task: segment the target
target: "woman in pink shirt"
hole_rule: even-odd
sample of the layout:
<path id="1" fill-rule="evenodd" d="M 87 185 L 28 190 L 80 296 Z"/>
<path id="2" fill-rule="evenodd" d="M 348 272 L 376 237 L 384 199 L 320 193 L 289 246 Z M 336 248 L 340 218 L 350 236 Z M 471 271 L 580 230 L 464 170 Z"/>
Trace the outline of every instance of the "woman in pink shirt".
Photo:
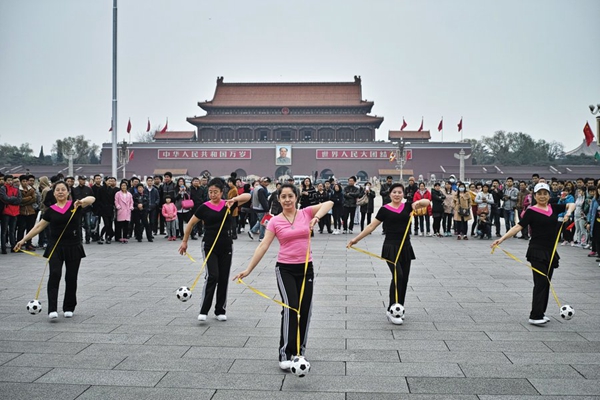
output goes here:
<path id="1" fill-rule="evenodd" d="M 279 188 L 278 197 L 283 209 L 282 213 L 271 218 L 268 224 L 264 238 L 257 248 L 246 270 L 235 276 L 234 280 L 242 279 L 249 275 L 263 257 L 275 238 L 279 241 L 280 247 L 275 268 L 278 286 L 282 301 L 290 307 L 295 309 L 299 309 L 299 298 L 303 280 L 305 284 L 304 291 L 300 312 L 300 349 L 296 349 L 297 343 L 298 321 L 296 313 L 284 306 L 282 311 L 280 345 L 279 350 L 279 365 L 281 369 L 288 370 L 292 363 L 291 358 L 296 355 L 304 355 L 311 313 L 314 274 L 311 254 L 309 254 L 308 267 L 304 276 L 307 249 L 309 245 L 309 236 L 313 226 L 317 224 L 322 217 L 326 217 L 333 204 L 332 200 L 297 210 L 298 199 L 295 186 L 289 183 L 285 183 Z"/>
<path id="2" fill-rule="evenodd" d="M 129 222 L 131 219 L 131 213 L 133 209 L 133 199 L 132 194 L 128 191 L 129 185 L 127 181 L 122 181 L 120 185 L 120 191 L 115 194 L 116 221 L 115 224 L 116 230 L 115 239 L 123 243 L 128 243 L 128 230 Z"/>

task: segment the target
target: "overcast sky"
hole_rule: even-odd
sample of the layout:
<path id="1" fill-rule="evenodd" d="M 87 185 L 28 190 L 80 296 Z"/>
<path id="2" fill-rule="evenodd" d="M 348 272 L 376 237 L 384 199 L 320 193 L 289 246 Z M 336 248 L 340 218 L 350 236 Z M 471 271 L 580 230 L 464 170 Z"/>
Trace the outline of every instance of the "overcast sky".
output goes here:
<path id="1" fill-rule="evenodd" d="M 600 103 L 600 0 L 501 0 L 408 1 L 306 0 L 293 2 L 278 0 L 231 1 L 173 0 L 120 0 L 118 11 L 118 132 L 120 141 L 127 136 L 125 130 L 129 117 L 133 123 L 132 138 L 145 130 L 148 117 L 154 128 L 164 125 L 167 116 L 170 130 L 194 130 L 185 117 L 204 114 L 196 103 L 213 98 L 217 76 L 224 76 L 226 82 L 281 82 L 352 81 L 354 75 L 362 76 L 363 98 L 375 102 L 372 114 L 385 117 L 376 138 L 386 140 L 388 130 L 398 130 L 404 116 L 410 129 L 417 129 L 423 116 L 425 128 L 432 131 L 433 140 L 441 140 L 436 128 L 443 115 L 445 141 L 458 140 L 457 123 L 463 117 L 465 139 L 492 135 L 497 130 L 525 132 L 535 138 L 563 142 L 567 151 L 579 145 L 584 138 L 582 130 L 587 119 L 595 132 L 596 127 L 587 105 Z M 112 0 L 1 0 L 0 9 L 0 142 L 16 145 L 29 141 L 36 155 L 43 144 L 47 155 L 55 139 L 82 134 L 95 145 L 110 141 L 112 89 Z"/>

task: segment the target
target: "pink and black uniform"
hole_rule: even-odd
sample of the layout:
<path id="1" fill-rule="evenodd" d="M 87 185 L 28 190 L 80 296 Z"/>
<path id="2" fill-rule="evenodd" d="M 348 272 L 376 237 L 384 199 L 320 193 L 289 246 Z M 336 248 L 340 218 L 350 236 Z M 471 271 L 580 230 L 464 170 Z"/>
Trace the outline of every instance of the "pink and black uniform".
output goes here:
<path id="1" fill-rule="evenodd" d="M 43 215 L 43 219 L 49 223 L 49 241 L 43 256 L 49 259 L 49 276 L 47 289 L 48 301 L 48 313 L 57 312 L 57 303 L 63 263 L 65 264 L 65 292 L 63 304 L 63 312 L 74 312 L 77 302 L 76 296 L 78 272 L 82 258 L 86 257 L 82 241 L 82 232 L 81 228 L 82 208 L 80 207 L 74 210 L 73 202 L 69 200 L 62 208 L 55 204 L 49 207 Z M 71 218 L 73 211 L 75 215 Z"/>
<path id="2" fill-rule="evenodd" d="M 312 308 L 313 283 L 314 277 L 312 254 L 309 254 L 306 280 L 304 274 L 310 227 L 310 222 L 314 217 L 312 207 L 298 210 L 294 220 L 290 222 L 281 214 L 273 217 L 269 222 L 267 229 L 273 232 L 280 243 L 280 247 L 275 270 L 280 294 L 283 302 L 293 308 L 298 310 L 301 288 L 304 280 L 305 284 L 300 313 L 300 349 L 297 349 L 298 318 L 295 312 L 286 307 L 282 309 L 281 329 L 279 353 L 279 361 L 285 361 L 298 354 L 304 355 L 306 346 Z"/>
<path id="3" fill-rule="evenodd" d="M 533 271 L 533 276 L 534 286 L 532 300 L 532 308 L 530 314 L 530 319 L 535 320 L 540 320 L 544 318 L 548 303 L 550 286 L 549 281 L 552 278 L 553 270 L 558 267 L 559 255 L 555 253 L 550 267 L 550 261 L 560 225 L 558 221 L 558 215 L 565 212 L 567 204 L 548 204 L 547 212 L 534 206 L 527 209 L 524 214 L 519 223 L 527 233 L 527 227 L 531 227 L 531 234 L 526 257 L 533 267 L 548 276 L 548 278 Z"/>
<path id="4" fill-rule="evenodd" d="M 226 201 L 222 200 L 216 205 L 208 201 L 199 206 L 194 215 L 204 222 L 204 228 L 205 232 L 202 240 L 204 257 L 206 257 L 216 238 L 217 241 L 206 264 L 205 275 L 205 282 L 202 293 L 200 314 L 207 315 L 211 307 L 214 295 L 216 291 L 215 315 L 222 315 L 226 314 L 226 310 L 227 290 L 232 259 L 233 243 L 229 229 L 230 224 L 231 214 L 228 215 L 217 240 L 217 236 L 219 229 L 227 211 Z M 237 205 L 237 203 L 230 207 L 232 211 Z"/>
<path id="5" fill-rule="evenodd" d="M 416 258 L 410 242 L 410 234 L 406 235 L 405 241 L 396 266 L 391 262 L 395 261 L 403 238 L 410 220 L 410 215 L 412 211 L 412 202 L 401 203 L 398 209 L 394 208 L 391 202 L 380 208 L 375 218 L 383 223 L 383 229 L 385 233 L 385 237 L 382 249 L 381 257 L 391 261 L 387 263 L 392 275 L 389 292 L 389 300 L 388 309 L 393 304 L 397 302 L 404 305 L 411 264 L 411 260 Z M 396 270 L 397 282 L 397 286 L 394 281 L 394 270 Z"/>

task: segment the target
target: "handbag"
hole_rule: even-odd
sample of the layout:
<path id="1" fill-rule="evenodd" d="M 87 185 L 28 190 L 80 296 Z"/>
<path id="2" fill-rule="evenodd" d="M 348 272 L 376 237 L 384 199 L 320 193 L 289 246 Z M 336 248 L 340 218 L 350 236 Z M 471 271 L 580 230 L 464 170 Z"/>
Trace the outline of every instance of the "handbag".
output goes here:
<path id="1" fill-rule="evenodd" d="M 272 214 L 268 213 L 266 213 L 261 220 L 261 222 L 260 222 L 262 226 L 267 227 L 268 224 L 270 220 L 273 216 Z"/>
<path id="2" fill-rule="evenodd" d="M 458 211 L 458 215 L 462 217 L 466 217 L 470 216 L 470 210 L 469 208 L 465 208 L 459 207 Z"/>
<path id="3" fill-rule="evenodd" d="M 356 203 L 358 207 L 359 206 L 367 205 L 369 201 L 368 195 L 365 193 L 363 196 L 358 198 Z"/>
<path id="4" fill-rule="evenodd" d="M 194 206 L 194 204 L 193 200 L 190 199 L 189 194 L 185 193 L 181 205 L 183 209 L 192 209 Z"/>

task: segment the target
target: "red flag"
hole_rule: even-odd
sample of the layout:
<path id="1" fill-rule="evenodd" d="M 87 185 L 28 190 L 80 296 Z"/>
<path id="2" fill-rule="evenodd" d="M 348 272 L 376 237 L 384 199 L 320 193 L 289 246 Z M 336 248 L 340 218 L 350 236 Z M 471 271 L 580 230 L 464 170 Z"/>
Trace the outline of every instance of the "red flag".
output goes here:
<path id="1" fill-rule="evenodd" d="M 134 158 L 134 150 L 131 150 L 129 154 L 129 161 L 132 161 Z"/>
<path id="2" fill-rule="evenodd" d="M 420 126 L 418 130 L 418 132 L 421 132 L 423 129 L 423 119 L 422 117 L 422 121 Z"/>
<path id="3" fill-rule="evenodd" d="M 401 131 L 407 127 L 407 124 L 403 116 L 403 121 L 402 125 L 400 129 Z"/>
<path id="4" fill-rule="evenodd" d="M 131 126 L 132 128 L 131 123 L 129 118 L 127 126 L 127 133 L 130 134 L 131 130 Z"/>
<path id="5" fill-rule="evenodd" d="M 462 116 L 461 119 L 457 126 L 458 127 L 458 131 L 461 132 L 462 130 Z"/>
<path id="6" fill-rule="evenodd" d="M 160 132 L 162 134 L 166 133 L 166 132 L 168 128 L 168 120 L 167 118 L 166 124 L 162 129 Z"/>
<path id="7" fill-rule="evenodd" d="M 149 132 L 151 127 L 150 124 L 150 122 L 148 118 L 146 133 L 147 132 Z"/>
<path id="8" fill-rule="evenodd" d="M 438 131 L 441 131 L 443 128 L 443 120 L 442 118 L 438 125 Z"/>
<path id="9" fill-rule="evenodd" d="M 583 130 L 585 137 L 586 144 L 588 147 L 592 143 L 594 139 L 594 135 L 588 122 L 587 121 L 583 129 Z"/>

